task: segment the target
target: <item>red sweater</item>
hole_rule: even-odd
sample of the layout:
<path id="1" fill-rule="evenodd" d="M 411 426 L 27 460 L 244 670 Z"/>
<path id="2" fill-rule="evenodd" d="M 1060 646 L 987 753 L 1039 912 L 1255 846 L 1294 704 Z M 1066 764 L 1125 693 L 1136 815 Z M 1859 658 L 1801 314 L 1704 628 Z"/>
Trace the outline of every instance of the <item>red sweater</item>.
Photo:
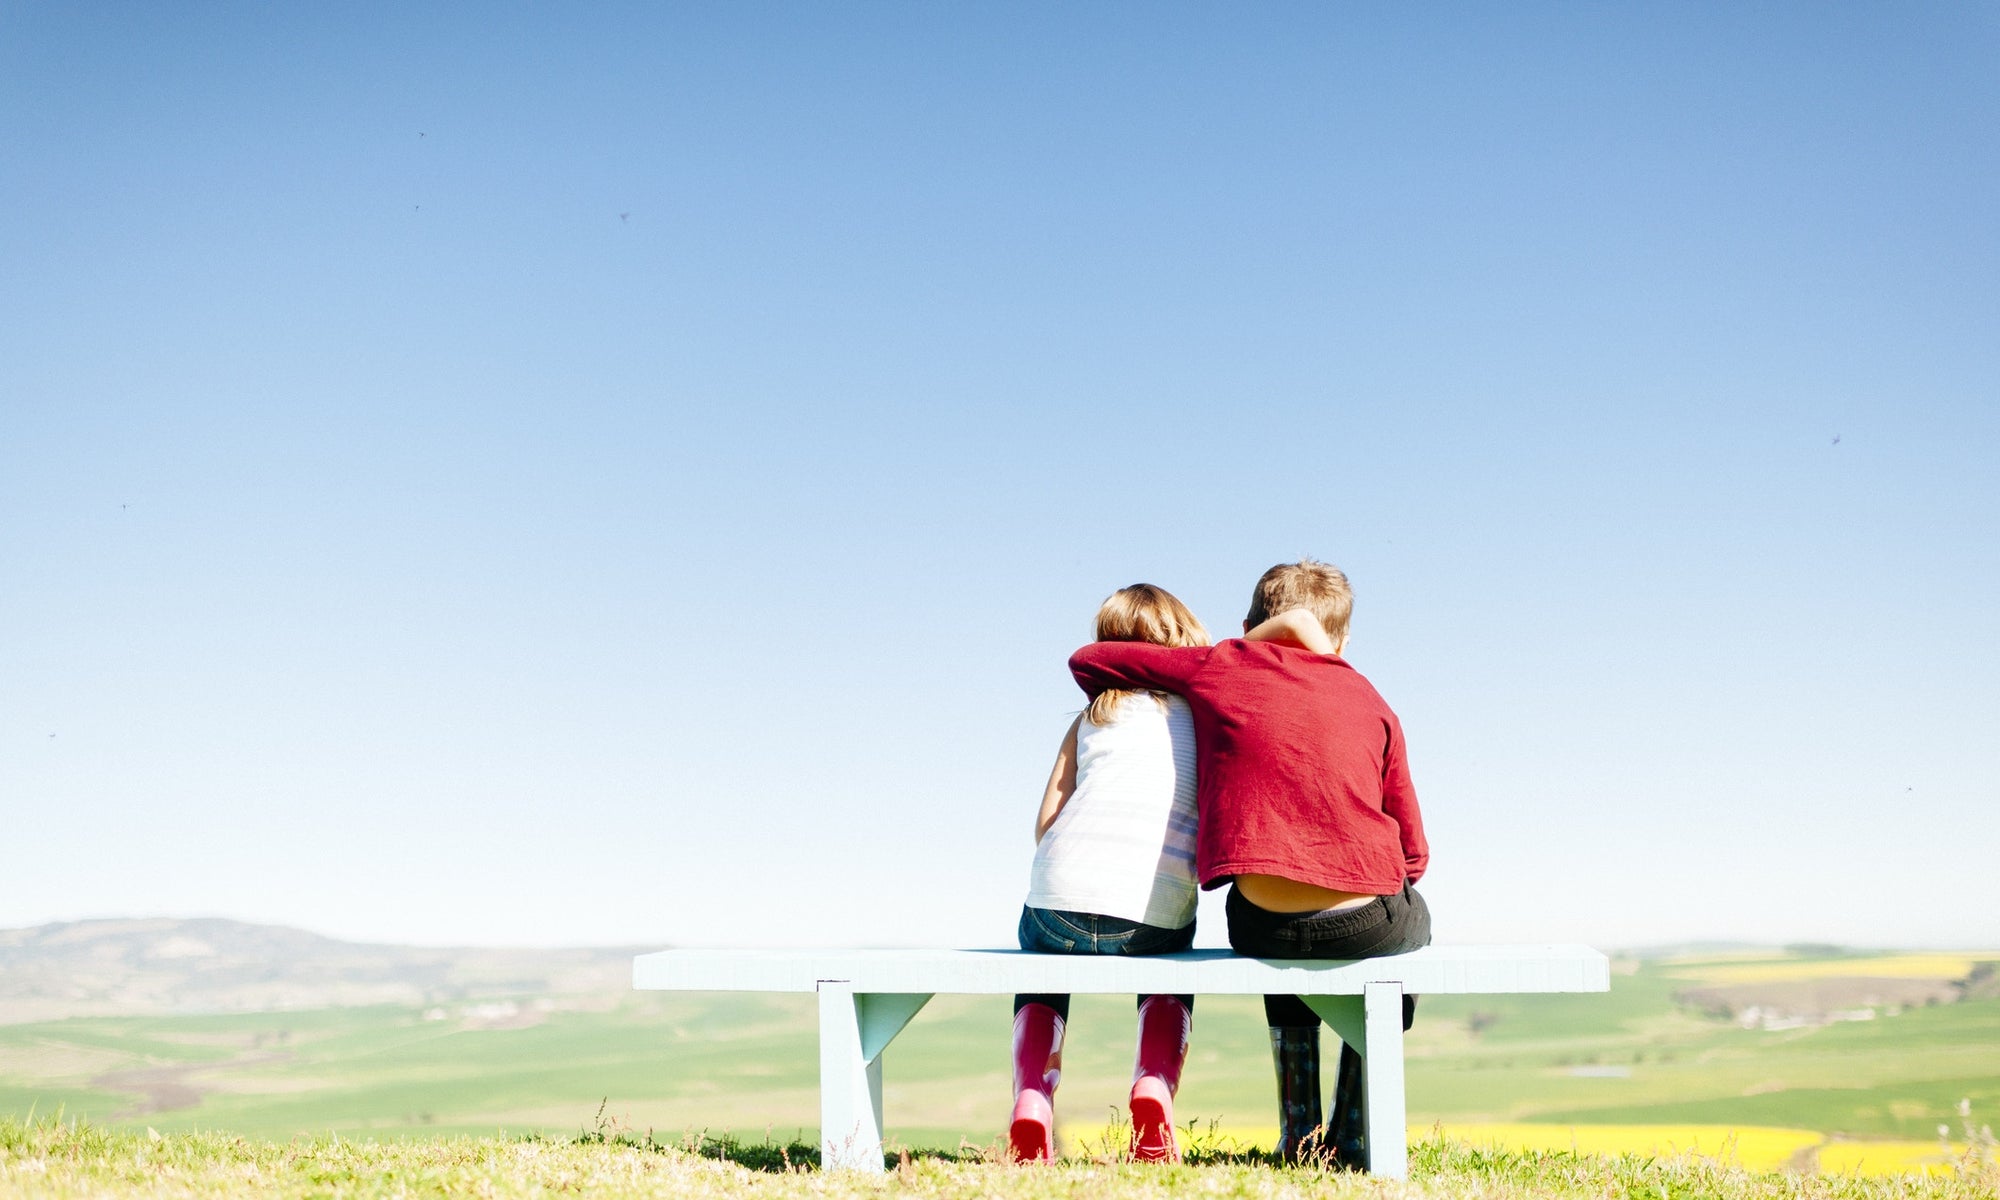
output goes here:
<path id="1" fill-rule="evenodd" d="M 1345 661 L 1284 644 L 1230 639 L 1212 647 L 1170 648 L 1142 642 L 1096 642 L 1075 652 L 1069 664 L 1078 685 L 1093 695 L 1107 688 L 1154 689 L 1181 694 L 1192 708 L 1197 744 L 1199 822 L 1196 865 L 1203 889 L 1216 888 L 1236 874 L 1272 875 L 1329 889 L 1383 895 L 1393 894 L 1425 872 L 1428 851 L 1399 721 L 1369 683 Z"/>

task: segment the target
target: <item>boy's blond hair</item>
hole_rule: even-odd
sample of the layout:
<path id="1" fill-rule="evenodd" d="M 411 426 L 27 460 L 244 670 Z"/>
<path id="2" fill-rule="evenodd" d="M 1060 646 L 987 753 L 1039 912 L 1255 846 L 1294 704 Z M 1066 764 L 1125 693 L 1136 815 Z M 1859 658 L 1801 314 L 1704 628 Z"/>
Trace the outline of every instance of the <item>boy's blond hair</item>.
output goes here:
<path id="1" fill-rule="evenodd" d="M 1304 557 L 1296 563 L 1279 564 L 1266 571 L 1255 586 L 1246 626 L 1253 627 L 1278 614 L 1293 608 L 1304 608 L 1311 612 L 1334 642 L 1340 644 L 1347 633 L 1352 607 L 1352 591 L 1346 576 L 1335 566 Z"/>
<path id="2" fill-rule="evenodd" d="M 1142 583 L 1119 589 L 1103 602 L 1096 617 L 1095 632 L 1097 641 L 1138 641 L 1173 647 L 1206 646 L 1212 641 L 1202 624 L 1182 602 L 1162 588 Z M 1086 715 L 1093 724 L 1101 726 L 1111 723 L 1123 698 L 1137 693 L 1123 689 L 1108 689 L 1092 699 Z"/>

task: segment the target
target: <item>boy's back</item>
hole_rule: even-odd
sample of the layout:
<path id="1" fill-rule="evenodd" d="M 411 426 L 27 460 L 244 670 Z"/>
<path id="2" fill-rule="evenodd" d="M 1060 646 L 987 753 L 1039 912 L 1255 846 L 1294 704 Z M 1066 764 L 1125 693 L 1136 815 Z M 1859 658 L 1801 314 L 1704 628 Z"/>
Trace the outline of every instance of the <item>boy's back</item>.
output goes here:
<path id="1" fill-rule="evenodd" d="M 1239 875 L 1271 875 L 1335 891 L 1391 895 L 1422 875 L 1429 856 L 1397 718 L 1365 678 L 1344 660 L 1280 643 L 1230 639 L 1211 647 L 1170 648 L 1132 642 L 1093 642 L 1069 661 L 1078 685 L 1093 693 L 1109 687 L 1160 689 L 1185 696 L 1193 712 L 1198 750 L 1198 874 L 1205 889 Z"/>

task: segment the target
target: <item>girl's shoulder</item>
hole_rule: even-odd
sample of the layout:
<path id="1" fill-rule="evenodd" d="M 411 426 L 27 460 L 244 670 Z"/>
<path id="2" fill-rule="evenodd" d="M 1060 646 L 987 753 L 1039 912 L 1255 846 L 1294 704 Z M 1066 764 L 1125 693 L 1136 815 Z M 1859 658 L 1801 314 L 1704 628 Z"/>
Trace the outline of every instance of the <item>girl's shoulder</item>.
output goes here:
<path id="1" fill-rule="evenodd" d="M 1176 694 L 1135 691 L 1121 697 L 1112 721 L 1107 725 L 1099 725 L 1092 720 L 1086 710 L 1078 732 L 1109 729 L 1129 722 L 1154 723 L 1181 718 L 1189 712 L 1187 702 Z"/>

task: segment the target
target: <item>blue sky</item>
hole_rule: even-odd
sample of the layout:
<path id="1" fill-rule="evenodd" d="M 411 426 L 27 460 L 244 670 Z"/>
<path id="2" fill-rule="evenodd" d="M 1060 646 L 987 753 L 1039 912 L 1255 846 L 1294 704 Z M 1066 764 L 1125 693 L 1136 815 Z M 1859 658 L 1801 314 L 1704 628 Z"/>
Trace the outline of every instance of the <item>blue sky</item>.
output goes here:
<path id="1" fill-rule="evenodd" d="M 1428 892 L 1441 939 L 1643 943 L 1712 938 L 1993 946 L 2000 652 L 1989 614 L 2000 575 L 2000 18 L 1989 5 L 1526 6 L 824 5 L 345 7 L 8 5 L 0 25 L 0 925 L 121 914 L 219 914 L 383 941 L 1006 944 L 1026 882 L 1032 817 L 1050 755 L 1080 700 L 1062 666 L 1106 592 L 1141 579 L 1174 589 L 1217 631 L 1233 630 L 1264 567 L 1308 553 L 1343 565 L 1358 591 L 1352 658 L 1402 714 L 1435 851 Z"/>

